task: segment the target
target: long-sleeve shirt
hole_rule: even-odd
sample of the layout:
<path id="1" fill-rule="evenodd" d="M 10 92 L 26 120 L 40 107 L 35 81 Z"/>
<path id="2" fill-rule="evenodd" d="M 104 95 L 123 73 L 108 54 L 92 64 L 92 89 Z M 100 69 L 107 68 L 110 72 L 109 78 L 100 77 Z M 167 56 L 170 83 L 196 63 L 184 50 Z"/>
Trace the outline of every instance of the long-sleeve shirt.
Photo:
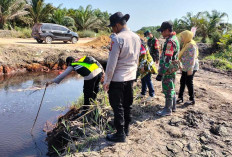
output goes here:
<path id="1" fill-rule="evenodd" d="M 149 73 L 157 73 L 157 68 L 156 70 L 155 64 L 152 57 L 151 56 L 147 47 L 144 43 L 143 45 L 142 43 L 141 48 L 139 59 L 139 63 L 138 70 L 141 75 L 141 79 L 142 78 L 148 74 Z M 144 70 L 142 73 L 141 70 L 143 67 L 144 69 Z"/>
<path id="2" fill-rule="evenodd" d="M 177 56 L 179 52 L 179 44 L 176 36 L 174 35 L 173 35 L 168 38 L 167 38 L 165 43 L 164 44 L 163 52 L 162 53 L 160 58 L 159 71 L 159 75 L 165 75 L 165 74 L 169 68 L 169 67 L 172 62 L 172 60 L 176 60 L 177 58 Z"/>
<path id="3" fill-rule="evenodd" d="M 190 44 L 192 45 L 189 45 L 187 49 L 184 52 L 181 58 L 182 67 L 182 71 L 186 72 L 189 71 L 197 70 L 199 69 L 199 65 L 197 57 L 196 58 L 197 52 L 197 46 Z"/>
<path id="4" fill-rule="evenodd" d="M 148 46 L 150 50 L 150 53 L 152 57 L 155 62 L 158 61 L 159 61 L 159 43 L 158 39 L 157 39 L 153 37 L 154 38 L 149 39 L 147 43 Z"/>
<path id="5" fill-rule="evenodd" d="M 118 82 L 123 82 L 133 80 L 137 79 L 136 78 L 136 74 L 138 63 L 139 55 L 140 51 L 141 43 L 139 36 L 126 28 L 122 30 L 116 35 L 111 36 L 111 52 L 110 50 L 105 75 L 104 84 L 110 84 L 111 81 Z"/>
<path id="6" fill-rule="evenodd" d="M 75 71 L 75 70 L 72 66 L 68 66 L 66 70 L 61 74 L 59 75 L 54 79 L 53 80 L 52 82 L 59 84 L 63 79 L 73 71 Z M 98 74 L 102 72 L 102 68 L 99 68 L 93 71 L 87 76 L 84 77 L 84 80 L 89 80 L 93 78 L 98 75 Z"/>

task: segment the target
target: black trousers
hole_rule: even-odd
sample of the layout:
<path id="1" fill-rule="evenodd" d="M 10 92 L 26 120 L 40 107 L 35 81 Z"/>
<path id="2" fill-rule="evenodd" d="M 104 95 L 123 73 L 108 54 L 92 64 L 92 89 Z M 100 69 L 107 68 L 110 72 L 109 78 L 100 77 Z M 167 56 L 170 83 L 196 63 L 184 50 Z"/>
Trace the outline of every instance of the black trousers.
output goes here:
<path id="1" fill-rule="evenodd" d="M 84 105 L 90 105 L 90 101 L 93 100 L 95 100 L 98 92 L 99 92 L 99 85 L 102 75 L 102 73 L 100 73 L 92 79 L 90 80 L 84 80 L 84 85 L 83 89 L 84 97 Z M 84 106 L 83 109 L 86 110 L 90 107 L 87 106 Z"/>
<path id="2" fill-rule="evenodd" d="M 122 133 L 124 128 L 124 126 L 129 126 L 129 124 L 131 121 L 131 107 L 133 103 L 133 82 L 135 81 L 128 81 L 124 82 L 111 82 L 109 88 L 109 93 L 108 91 L 109 96 L 109 100 L 110 104 L 113 109 L 114 115 L 114 125 L 118 133 Z"/>
<path id="3" fill-rule="evenodd" d="M 189 95 L 189 100 L 194 100 L 194 90 L 193 79 L 196 72 L 197 71 L 193 71 L 193 74 L 191 75 L 187 75 L 187 72 L 183 72 L 182 70 L 182 75 L 180 81 L 180 85 L 179 96 L 177 97 L 182 98 L 183 98 L 184 90 L 185 90 L 185 86 L 187 86 Z"/>

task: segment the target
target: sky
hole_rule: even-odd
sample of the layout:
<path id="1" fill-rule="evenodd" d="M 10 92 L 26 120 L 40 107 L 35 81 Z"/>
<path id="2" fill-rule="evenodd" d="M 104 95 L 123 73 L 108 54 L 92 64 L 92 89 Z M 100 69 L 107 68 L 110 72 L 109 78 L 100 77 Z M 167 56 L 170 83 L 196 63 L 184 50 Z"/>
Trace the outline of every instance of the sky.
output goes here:
<path id="1" fill-rule="evenodd" d="M 155 26 L 160 25 L 164 21 L 173 20 L 176 18 L 180 18 L 186 15 L 187 12 L 191 12 L 194 14 L 201 11 L 211 11 L 215 9 L 221 12 L 226 12 L 229 16 L 228 22 L 232 23 L 232 0 L 45 0 L 46 3 L 51 3 L 56 7 L 62 4 L 62 8 L 70 8 L 77 9 L 81 6 L 85 7 L 90 4 L 94 10 L 98 8 L 102 11 L 107 11 L 112 14 L 119 11 L 125 14 L 130 14 L 130 18 L 128 22 L 128 26 L 131 30 L 136 31 L 145 26 Z M 227 19 L 224 20 L 227 22 Z"/>

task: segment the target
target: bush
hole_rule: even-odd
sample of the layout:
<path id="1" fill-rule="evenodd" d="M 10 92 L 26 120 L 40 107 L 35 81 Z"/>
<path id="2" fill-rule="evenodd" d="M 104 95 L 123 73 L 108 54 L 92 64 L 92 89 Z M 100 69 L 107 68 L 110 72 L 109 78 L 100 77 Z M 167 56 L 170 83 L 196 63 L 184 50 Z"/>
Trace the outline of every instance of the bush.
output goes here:
<path id="1" fill-rule="evenodd" d="M 221 47 L 225 49 L 230 50 L 232 49 L 232 31 L 228 32 L 228 33 L 223 35 L 220 39 L 218 43 Z"/>
<path id="2" fill-rule="evenodd" d="M 97 34 L 98 38 L 100 36 L 104 36 L 102 35 L 106 36 L 110 36 L 111 33 L 110 33 L 106 31 L 99 31 Z"/>
<path id="3" fill-rule="evenodd" d="M 225 70 L 232 70 L 232 51 L 230 50 L 227 50 L 219 52 L 209 55 L 211 56 L 208 56 L 204 59 L 209 60 L 213 61 L 213 64 L 212 65 L 217 68 Z"/>
<path id="4" fill-rule="evenodd" d="M 218 43 L 220 40 L 222 36 L 220 32 L 217 31 L 215 32 L 211 35 L 212 43 L 213 48 L 218 49 L 219 49 L 219 47 Z"/>
<path id="5" fill-rule="evenodd" d="M 96 37 L 97 34 L 93 31 L 89 30 L 85 30 L 83 31 L 79 31 L 78 33 L 79 37 L 83 38 L 88 37 Z"/>
<path id="6" fill-rule="evenodd" d="M 31 36 L 32 30 L 29 28 L 25 28 L 15 27 L 15 29 L 19 34 L 16 36 L 19 38 L 31 38 Z"/>

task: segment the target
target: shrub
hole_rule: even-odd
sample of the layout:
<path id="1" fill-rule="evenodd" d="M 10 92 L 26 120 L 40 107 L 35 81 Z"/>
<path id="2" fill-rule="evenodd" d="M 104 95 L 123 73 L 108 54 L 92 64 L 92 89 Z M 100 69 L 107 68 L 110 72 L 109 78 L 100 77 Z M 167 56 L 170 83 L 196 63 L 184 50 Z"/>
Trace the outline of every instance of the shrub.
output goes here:
<path id="1" fill-rule="evenodd" d="M 232 31 L 231 31 L 229 32 L 226 34 L 225 34 L 220 38 L 218 43 L 222 48 L 230 50 L 229 49 L 231 50 L 232 48 Z"/>
<path id="2" fill-rule="evenodd" d="M 15 27 L 15 29 L 19 34 L 15 37 L 22 38 L 31 38 L 31 36 L 32 30 L 29 28 L 25 28 Z"/>
<path id="3" fill-rule="evenodd" d="M 228 50 L 223 50 L 225 51 L 222 51 L 212 54 L 211 55 L 206 57 L 206 58 L 204 59 L 213 61 L 212 65 L 217 68 L 225 70 L 232 70 L 232 51 Z"/>
<path id="4" fill-rule="evenodd" d="M 89 30 L 85 30 L 83 31 L 79 31 L 78 33 L 79 37 L 83 38 L 88 37 L 96 37 L 97 34 L 93 31 Z"/>
<path id="5" fill-rule="evenodd" d="M 220 32 L 216 31 L 217 32 L 212 33 L 211 37 L 212 41 L 212 44 L 213 48 L 218 49 L 219 49 L 219 47 L 218 43 L 220 40 L 222 36 Z"/>
<path id="6" fill-rule="evenodd" d="M 104 36 L 102 35 L 106 36 L 110 36 L 110 34 L 112 34 L 107 31 L 99 31 L 97 34 L 97 36 Z"/>

